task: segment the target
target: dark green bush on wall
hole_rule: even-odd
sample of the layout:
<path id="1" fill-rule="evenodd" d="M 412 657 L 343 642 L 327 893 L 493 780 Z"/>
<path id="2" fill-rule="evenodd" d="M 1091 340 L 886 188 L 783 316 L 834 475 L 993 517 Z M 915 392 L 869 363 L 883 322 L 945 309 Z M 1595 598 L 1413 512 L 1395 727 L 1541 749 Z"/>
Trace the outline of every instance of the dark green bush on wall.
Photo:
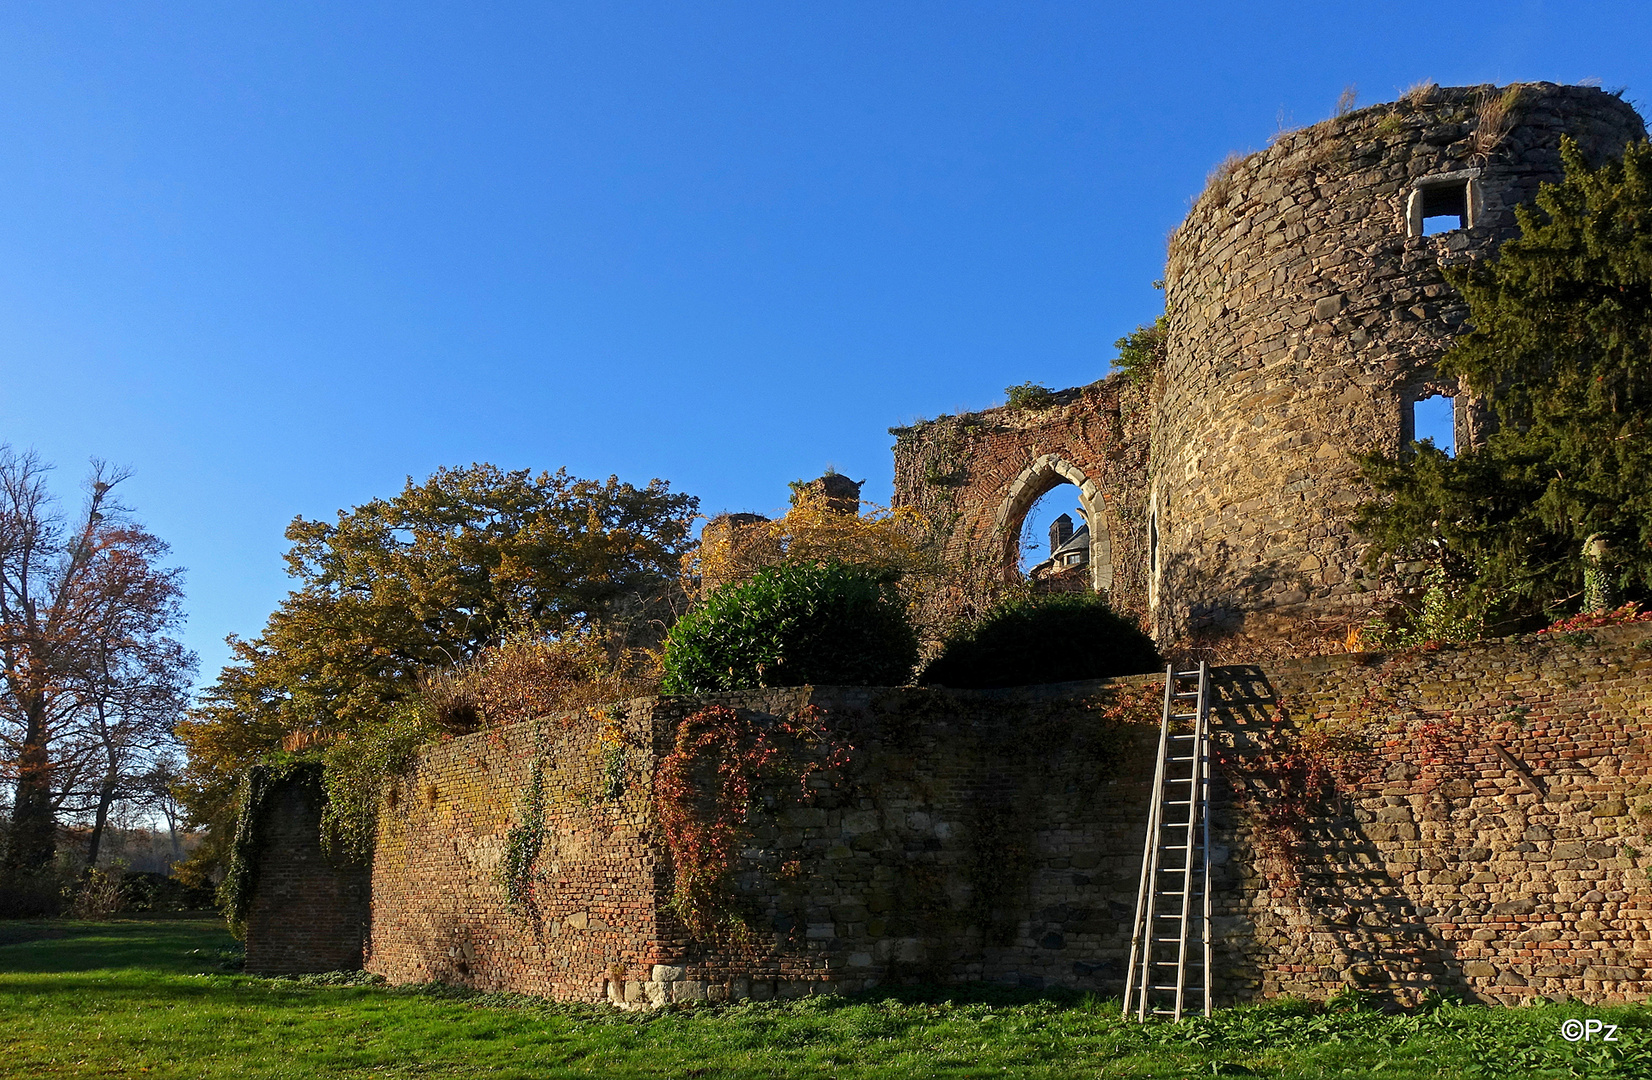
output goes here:
<path id="1" fill-rule="evenodd" d="M 942 652 L 926 667 L 920 682 L 959 688 L 991 688 L 1105 678 L 1154 671 L 1161 665 L 1154 644 L 1133 622 L 1113 612 L 1100 598 L 1090 595 L 1059 594 L 1046 596 L 1029 595 L 1014 598 L 992 608 L 978 622 L 946 641 Z"/>
<path id="2" fill-rule="evenodd" d="M 917 654 L 917 642 L 903 603 L 885 573 L 834 562 L 821 565 L 786 565 L 764 569 L 748 581 L 718 589 L 676 623 L 665 646 L 663 689 L 668 693 L 703 693 L 763 686 L 830 685 L 898 685 L 908 682 Z"/>

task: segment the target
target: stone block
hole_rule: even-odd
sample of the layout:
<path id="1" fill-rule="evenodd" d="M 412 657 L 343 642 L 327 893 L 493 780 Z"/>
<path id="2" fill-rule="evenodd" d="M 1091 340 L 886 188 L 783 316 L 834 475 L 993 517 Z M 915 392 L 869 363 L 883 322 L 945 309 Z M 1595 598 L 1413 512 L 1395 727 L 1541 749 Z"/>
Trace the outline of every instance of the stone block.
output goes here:
<path id="1" fill-rule="evenodd" d="M 1493 914 L 1511 915 L 1528 914 L 1537 910 L 1537 901 L 1527 898 L 1514 900 L 1500 902 L 1493 905 L 1492 910 Z"/>

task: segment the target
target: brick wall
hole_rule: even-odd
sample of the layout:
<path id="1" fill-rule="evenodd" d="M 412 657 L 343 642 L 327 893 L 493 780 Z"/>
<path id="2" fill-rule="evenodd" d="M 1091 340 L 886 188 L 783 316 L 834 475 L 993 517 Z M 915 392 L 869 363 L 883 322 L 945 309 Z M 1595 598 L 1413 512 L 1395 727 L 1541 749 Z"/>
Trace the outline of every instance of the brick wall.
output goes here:
<path id="1" fill-rule="evenodd" d="M 323 797 L 313 775 L 302 774 L 277 784 L 267 797 L 259 830 L 261 841 L 254 892 L 246 919 L 246 970 L 257 973 L 288 974 L 360 969 L 369 916 L 370 882 L 368 867 L 330 858 L 321 847 L 320 828 Z"/>
<path id="2" fill-rule="evenodd" d="M 1079 684 L 1061 691 L 967 692 L 806 688 L 689 699 L 641 699 L 625 706 L 625 791 L 609 799 L 599 755 L 589 752 L 602 719 L 583 713 L 460 738 L 423 753 L 387 807 L 374 868 L 375 908 L 368 968 L 399 982 L 432 979 L 573 998 L 611 997 L 627 1002 L 805 994 L 822 988 L 855 989 L 889 979 L 992 979 L 1032 985 L 1115 982 L 1135 881 L 1132 832 L 1147 794 L 1141 779 L 1155 733 L 1146 725 L 1125 731 L 1084 711 L 1102 684 Z M 734 877 L 757 947 L 716 948 L 694 942 L 668 910 L 672 877 L 649 811 L 653 768 L 675 743 L 677 722 L 710 702 L 744 708 L 761 715 L 791 714 L 811 703 L 855 750 L 847 776 L 806 802 L 783 791 L 766 791 L 753 842 Z M 498 867 L 510 828 L 521 822 L 535 754 L 549 763 L 542 893 L 530 911 L 509 911 Z M 783 881 L 781 862 L 799 863 L 803 878 Z"/>
<path id="3" fill-rule="evenodd" d="M 1652 841 L 1652 629 L 1642 625 L 1561 637 L 1527 638 L 1393 658 L 1347 656 L 1280 665 L 1228 679 L 1223 736 L 1242 745 L 1252 740 L 1276 697 L 1294 714 L 1362 737 L 1376 757 L 1369 779 L 1339 813 L 1312 822 L 1293 883 L 1269 879 L 1247 826 L 1228 803 L 1217 820 L 1230 836 L 1231 854 L 1215 892 L 1230 999 L 1288 993 L 1319 997 L 1347 983 L 1411 997 L 1434 985 L 1509 1004 L 1536 996 L 1603 1001 L 1645 999 L 1652 990 Z"/>
<path id="4" fill-rule="evenodd" d="M 1119 992 L 1139 863 L 1156 724 L 1119 724 L 1093 709 L 1120 689 L 1150 690 L 1156 679 L 1144 678 L 1005 691 L 809 688 L 648 700 L 462 737 L 424 751 L 387 800 L 373 872 L 373 925 L 366 967 L 399 982 L 431 980 L 628 1004 L 835 992 L 890 982 L 977 980 Z M 1373 763 L 1356 789 L 1324 806 L 1286 866 L 1262 857 L 1252 824 L 1225 783 L 1216 788 L 1218 997 L 1225 1002 L 1289 993 L 1320 997 L 1347 983 L 1410 998 L 1433 986 L 1498 1001 L 1567 996 L 1594 1001 L 1645 998 L 1652 989 L 1652 841 L 1647 841 L 1652 807 L 1652 627 L 1632 626 L 1563 637 L 1524 638 L 1401 656 L 1350 655 L 1218 671 L 1217 738 L 1243 755 L 1268 744 L 1281 705 L 1298 722 L 1319 722 L 1365 746 Z M 697 944 L 670 913 L 671 869 L 652 811 L 652 779 L 683 718 L 712 702 L 775 717 L 815 705 L 827 726 L 855 748 L 848 771 L 808 799 L 766 790 L 734 880 L 755 938 L 743 949 Z M 265 864 L 253 924 L 299 894 L 281 875 L 324 874 L 323 863 L 282 851 L 313 845 L 315 808 L 289 802 Z M 524 822 L 535 761 L 544 775 L 545 827 L 533 903 L 511 911 L 498 870 L 512 828 Z M 289 930 L 313 924 L 313 904 L 281 918 Z M 274 941 L 249 934 L 249 957 Z"/>
<path id="5" fill-rule="evenodd" d="M 1121 376 L 1059 393 L 1039 408 L 994 408 L 894 429 L 895 504 L 918 509 L 937 541 L 951 574 L 926 598 L 927 624 L 942 625 L 948 618 L 981 610 L 1007 581 L 1018 579 L 1019 534 L 1027 509 L 1042 495 L 1065 482 L 1078 486 L 1077 500 L 1088 515 L 1092 539 L 1091 585 L 1106 593 L 1114 609 L 1143 619 L 1147 616 L 1146 572 L 1146 509 L 1148 437 L 1148 391 Z"/>

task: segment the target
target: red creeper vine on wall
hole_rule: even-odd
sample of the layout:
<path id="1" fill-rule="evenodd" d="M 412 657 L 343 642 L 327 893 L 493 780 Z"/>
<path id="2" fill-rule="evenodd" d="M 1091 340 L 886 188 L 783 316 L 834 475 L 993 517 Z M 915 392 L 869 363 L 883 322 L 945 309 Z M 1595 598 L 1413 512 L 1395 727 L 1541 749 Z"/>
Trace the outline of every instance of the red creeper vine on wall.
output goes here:
<path id="1" fill-rule="evenodd" d="M 751 945 L 751 931 L 734 893 L 732 878 L 740 853 L 751 838 L 751 816 L 764 789 L 792 792 L 797 802 L 811 802 L 815 788 L 839 774 L 848 763 L 852 748 L 828 732 L 819 709 L 809 705 L 792 716 L 772 721 L 726 707 L 712 706 L 679 722 L 675 749 L 661 761 L 654 785 L 657 816 L 674 868 L 673 912 L 697 941 L 720 944 Z"/>
<path id="2" fill-rule="evenodd" d="M 1240 753 L 1232 749 L 1216 749 L 1216 761 L 1229 777 L 1237 804 L 1252 824 L 1253 841 L 1269 879 L 1282 888 L 1296 885 L 1301 850 L 1313 820 L 1341 810 L 1343 799 L 1361 787 L 1375 764 L 1365 744 L 1356 737 L 1313 724 L 1299 727 L 1291 723 L 1284 704 L 1273 717 L 1271 730 L 1262 740 L 1259 748 Z"/>

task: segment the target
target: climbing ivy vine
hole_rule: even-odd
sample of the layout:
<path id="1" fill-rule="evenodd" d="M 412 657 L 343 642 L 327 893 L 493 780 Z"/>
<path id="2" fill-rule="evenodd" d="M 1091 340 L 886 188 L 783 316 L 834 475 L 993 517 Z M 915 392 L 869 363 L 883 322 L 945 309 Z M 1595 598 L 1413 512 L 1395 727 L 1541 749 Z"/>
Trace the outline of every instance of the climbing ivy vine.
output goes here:
<path id="1" fill-rule="evenodd" d="M 654 785 L 656 813 L 673 866 L 674 880 L 670 909 L 697 941 L 728 945 L 751 945 L 751 929 L 734 893 L 732 878 L 739 855 L 752 836 L 751 824 L 760 791 L 774 791 L 781 798 L 805 803 L 813 799 L 812 778 L 821 775 L 836 777 L 848 765 L 852 747 L 827 730 L 821 710 L 809 705 L 791 716 L 774 719 L 715 705 L 687 717 L 678 724 L 675 747 L 660 763 Z"/>
<path id="2" fill-rule="evenodd" d="M 532 914 L 538 878 L 536 864 L 545 842 L 545 792 L 544 775 L 547 762 L 542 748 L 536 755 L 531 767 L 531 775 L 521 808 L 521 822 L 509 831 L 497 875 L 505 893 L 507 907 L 516 914 L 526 916 Z"/>
<path id="3" fill-rule="evenodd" d="M 264 818 L 269 796 L 277 787 L 287 782 L 303 783 L 311 787 L 316 798 L 322 795 L 322 764 L 312 758 L 273 758 L 247 770 L 241 782 L 233 833 L 225 875 L 215 895 L 234 937 L 245 937 L 245 922 L 257 884 L 257 865 L 265 840 Z"/>

